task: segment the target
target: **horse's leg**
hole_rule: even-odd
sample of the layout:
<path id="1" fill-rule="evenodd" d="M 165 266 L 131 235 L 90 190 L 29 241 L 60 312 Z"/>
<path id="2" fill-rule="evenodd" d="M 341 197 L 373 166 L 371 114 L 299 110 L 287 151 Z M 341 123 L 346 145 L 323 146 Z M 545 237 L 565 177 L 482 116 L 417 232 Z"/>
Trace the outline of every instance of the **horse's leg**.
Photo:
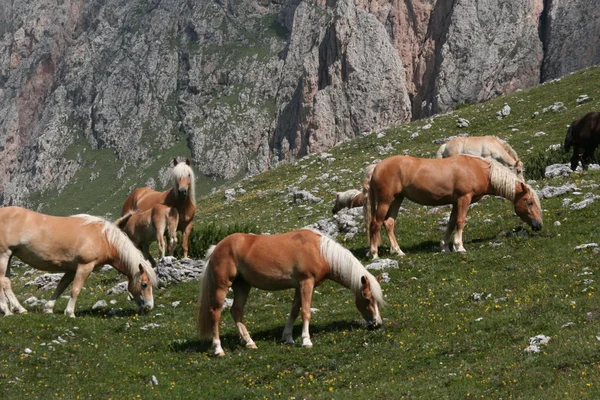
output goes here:
<path id="1" fill-rule="evenodd" d="M 166 226 L 166 217 L 162 217 L 164 218 L 157 219 L 153 221 L 154 225 L 155 234 L 159 250 L 163 259 L 165 256 L 165 244 L 164 237 Z"/>
<path id="2" fill-rule="evenodd" d="M 95 263 L 87 263 L 89 264 L 78 265 L 73 282 L 71 297 L 69 300 L 67 307 L 64 312 L 67 316 L 74 318 L 75 316 L 74 312 L 75 306 L 76 301 L 79 294 L 84 283 L 92 272 L 95 266 Z"/>
<path id="3" fill-rule="evenodd" d="M 44 313 L 53 313 L 53 309 L 56 301 L 59 297 L 73 280 L 75 276 L 75 271 L 67 271 L 63 276 L 59 282 L 54 292 L 51 297 L 44 306 Z"/>
<path id="4" fill-rule="evenodd" d="M 307 279 L 300 282 L 300 290 L 302 313 L 303 326 L 302 331 L 302 346 L 306 348 L 312 347 L 312 343 L 310 339 L 309 329 L 309 325 L 311 317 L 311 310 L 310 310 L 312 298 L 314 283 L 312 279 Z"/>
<path id="5" fill-rule="evenodd" d="M 193 225 L 193 221 L 190 221 L 186 227 L 183 233 L 182 240 L 183 258 L 188 258 L 188 241 Z"/>
<path id="6" fill-rule="evenodd" d="M 449 219 L 443 238 L 440 243 L 441 252 L 450 252 L 449 244 L 452 233 L 456 226 L 458 206 L 454 204 L 451 211 Z"/>
<path id="7" fill-rule="evenodd" d="M 225 354 L 221 346 L 219 327 L 219 323 L 221 316 L 223 304 L 225 300 L 228 289 L 228 287 L 223 288 L 218 286 L 215 291 L 214 296 L 212 299 L 212 304 L 210 308 L 211 318 L 212 316 L 213 334 L 212 343 L 213 355 L 219 357 L 224 356 Z"/>
<path id="8" fill-rule="evenodd" d="M 457 230 L 454 241 L 453 248 L 455 252 L 460 252 L 462 253 L 467 252 L 463 246 L 462 235 L 464 227 L 466 222 L 466 218 L 469 206 L 471 203 L 471 196 L 466 196 L 458 199 L 456 207 L 458 208 L 456 220 Z"/>
<path id="9" fill-rule="evenodd" d="M 369 240 L 370 244 L 370 253 L 374 259 L 378 259 L 378 247 L 380 243 L 380 229 L 383 222 L 387 215 L 390 205 L 380 201 L 377 206 L 377 208 L 371 219 L 370 224 L 370 236 Z"/>
<path id="10" fill-rule="evenodd" d="M 4 312 L 5 315 L 10 315 L 14 312 L 21 314 L 28 312 L 20 303 L 12 290 L 11 282 L 7 275 L 10 273 L 10 264 L 12 256 L 11 251 L 6 252 L 0 256 L 0 311 Z"/>
<path id="11" fill-rule="evenodd" d="M 0 310 L 3 314 L 7 316 L 13 314 L 10 308 L 10 303 L 6 295 L 5 287 L 7 287 L 10 280 L 6 275 L 9 268 L 9 263 L 11 255 L 11 251 L 7 249 L 7 251 L 0 255 Z"/>
<path id="12" fill-rule="evenodd" d="M 237 327 L 243 343 L 247 348 L 257 348 L 256 344 L 251 338 L 242 320 L 243 316 L 243 311 L 251 286 L 242 279 L 238 278 L 232 282 L 233 296 L 234 294 L 233 303 L 230 312 Z"/>
<path id="13" fill-rule="evenodd" d="M 404 198 L 403 196 L 400 196 L 394 200 L 390 206 L 385 219 L 383 223 L 387 232 L 388 238 L 390 242 L 390 253 L 392 254 L 397 253 L 400 257 L 405 255 L 400 248 L 394 233 L 394 229 L 395 221 L 397 217 L 399 209 L 402 203 Z"/>
<path id="14" fill-rule="evenodd" d="M 301 304 L 301 296 L 300 289 L 296 289 L 294 298 L 288 320 L 284 329 L 282 336 L 282 340 L 287 344 L 292 345 L 295 343 L 292 336 L 293 332 L 293 326 L 298 316 Z"/>

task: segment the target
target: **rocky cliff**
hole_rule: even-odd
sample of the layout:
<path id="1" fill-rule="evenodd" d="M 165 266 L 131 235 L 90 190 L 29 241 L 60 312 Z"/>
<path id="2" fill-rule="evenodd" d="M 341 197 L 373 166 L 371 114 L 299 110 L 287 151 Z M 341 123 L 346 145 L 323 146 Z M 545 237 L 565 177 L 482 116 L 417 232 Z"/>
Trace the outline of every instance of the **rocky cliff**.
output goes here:
<path id="1" fill-rule="evenodd" d="M 107 182 L 124 181 L 111 191 L 122 191 L 123 198 L 132 186 L 140 185 L 158 169 L 154 164 L 166 165 L 163 155 L 190 155 L 200 173 L 209 178 L 233 179 L 259 172 L 284 161 L 326 149 L 364 132 L 449 110 L 462 103 L 483 101 L 600 62 L 600 9 L 587 0 L 239 0 L 211 0 L 196 2 L 187 0 L 63 0 L 55 2 L 16 0 L 0 3 L 0 203 L 35 206 L 49 194 L 58 195 L 76 180 L 81 186 L 103 174 Z M 103 148 L 102 157 L 92 155 Z"/>

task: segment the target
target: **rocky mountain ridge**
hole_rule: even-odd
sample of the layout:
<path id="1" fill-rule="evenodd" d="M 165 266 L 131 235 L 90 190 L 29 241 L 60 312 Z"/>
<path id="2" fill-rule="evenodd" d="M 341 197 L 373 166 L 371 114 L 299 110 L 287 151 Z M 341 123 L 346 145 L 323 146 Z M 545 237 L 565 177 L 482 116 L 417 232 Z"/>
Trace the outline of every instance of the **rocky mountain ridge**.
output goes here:
<path id="1" fill-rule="evenodd" d="M 76 181 L 82 187 L 95 179 L 122 180 L 123 199 L 130 187 L 143 184 L 164 164 L 161 154 L 190 155 L 200 174 L 213 179 L 233 179 L 258 173 L 281 162 L 318 152 L 365 132 L 450 110 L 463 103 L 478 102 L 552 79 L 600 61 L 600 10 L 587 0 L 369 0 L 221 0 L 198 2 L 176 0 L 130 1 L 66 0 L 53 3 L 17 0 L 0 4 L 0 162 L 0 203 L 36 207 L 48 193 L 58 194 Z M 107 171 L 93 154 L 99 150 L 108 151 L 115 170 Z"/>

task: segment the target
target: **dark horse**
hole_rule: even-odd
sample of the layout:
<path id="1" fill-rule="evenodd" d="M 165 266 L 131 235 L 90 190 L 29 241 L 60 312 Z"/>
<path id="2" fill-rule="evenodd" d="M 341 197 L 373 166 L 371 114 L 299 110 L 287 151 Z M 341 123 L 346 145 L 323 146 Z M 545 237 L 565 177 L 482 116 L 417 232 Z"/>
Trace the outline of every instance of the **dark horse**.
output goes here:
<path id="1" fill-rule="evenodd" d="M 600 112 L 591 112 L 579 119 L 573 121 L 570 125 L 565 138 L 564 146 L 564 150 L 568 152 L 573 145 L 573 154 L 571 158 L 571 169 L 575 171 L 580 161 L 584 170 L 588 168 L 589 163 L 594 160 L 594 152 L 600 143 Z"/>

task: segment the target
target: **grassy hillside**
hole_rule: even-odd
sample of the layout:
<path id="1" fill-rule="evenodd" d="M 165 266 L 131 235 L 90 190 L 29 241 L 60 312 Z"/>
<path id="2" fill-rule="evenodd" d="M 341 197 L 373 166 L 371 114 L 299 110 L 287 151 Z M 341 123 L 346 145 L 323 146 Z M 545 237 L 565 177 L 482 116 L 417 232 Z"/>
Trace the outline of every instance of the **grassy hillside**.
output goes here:
<path id="1" fill-rule="evenodd" d="M 79 298 L 74 321 L 60 314 L 68 301 L 60 299 L 53 315 L 42 314 L 39 307 L 30 307 L 30 314 L 0 319 L 0 397 L 15 398 L 352 398 L 525 398 L 532 399 L 600 397 L 600 309 L 597 292 L 598 255 L 591 246 L 577 251 L 575 246 L 598 241 L 599 200 L 578 211 L 562 204 L 566 197 L 577 203 L 587 196 L 600 195 L 598 170 L 531 182 L 537 188 L 575 183 L 580 191 L 543 201 L 545 227 L 534 234 L 514 215 L 510 202 L 488 197 L 470 209 L 464 239 L 467 254 L 439 254 L 438 245 L 449 208 L 431 209 L 406 202 L 396 224 L 396 234 L 406 257 L 396 259 L 401 267 L 388 271 L 390 280 L 382 285 L 388 305 L 382 310 L 384 329 L 368 331 L 355 308 L 351 293 L 330 281 L 318 288 L 313 298 L 312 349 L 279 344 L 293 295 L 291 291 L 272 293 L 253 290 L 246 308 L 246 324 L 259 348 L 253 352 L 241 346 L 231 316 L 225 315 L 220 326 L 226 357 L 214 360 L 208 356 L 209 343 L 199 341 L 193 327 L 198 284 L 194 282 L 159 289 L 155 295 L 156 310 L 140 317 L 125 295 L 107 296 L 104 292 L 122 278 L 114 272 L 93 274 Z M 236 184 L 246 192 L 225 203 L 223 191 L 199 199 L 196 225 L 244 223 L 264 232 L 285 232 L 329 217 L 335 191 L 359 187 L 364 164 L 396 153 L 432 157 L 440 146 L 432 141 L 461 133 L 496 135 L 509 141 L 525 162 L 525 176 L 539 164 L 550 146 L 562 143 L 568 122 L 600 106 L 600 69 L 592 68 L 544 85 L 483 104 L 464 106 L 454 113 L 393 128 L 344 143 L 329 152 L 330 156 L 314 155 Z M 51 296 L 23 284 L 32 279 L 23 267 L 13 268 L 13 286 L 20 299 Z M 306 190 L 323 199 L 321 203 L 291 203 L 287 195 L 291 186 Z M 342 243 L 367 265 L 364 233 Z M 98 299 L 115 300 L 123 310 L 113 316 L 91 307 Z M 542 334 L 552 338 L 538 353 L 524 353 L 531 337 Z M 499 121 L 495 115 L 506 103 L 512 108 L 510 115 Z M 469 119 L 469 128 L 456 128 L 456 117 Z M 561 101 L 565 108 L 543 113 L 543 109 Z M 389 257 L 389 245 L 384 238 L 380 256 Z M 576 99 L 584 93 L 592 99 L 578 106 Z M 160 384 L 150 386 L 153 375 Z M 300 336 L 299 322 L 294 333 Z"/>

